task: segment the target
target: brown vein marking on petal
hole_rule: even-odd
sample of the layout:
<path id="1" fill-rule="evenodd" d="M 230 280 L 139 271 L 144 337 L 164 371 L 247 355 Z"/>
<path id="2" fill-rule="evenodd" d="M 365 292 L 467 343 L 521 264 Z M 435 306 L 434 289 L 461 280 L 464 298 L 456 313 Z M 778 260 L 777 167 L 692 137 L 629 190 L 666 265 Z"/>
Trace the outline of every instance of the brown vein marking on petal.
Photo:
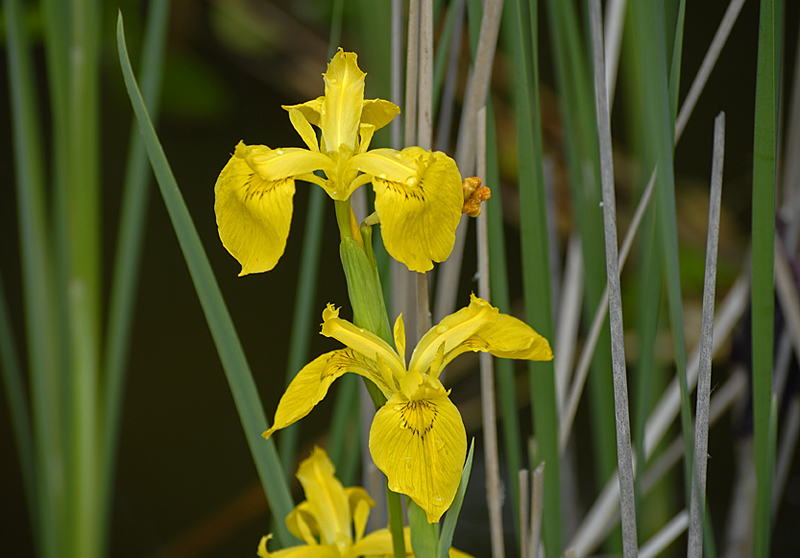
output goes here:
<path id="1" fill-rule="evenodd" d="M 334 374 L 340 375 L 346 372 L 351 372 L 358 373 L 354 366 L 368 373 L 368 378 L 385 392 L 392 391 L 390 387 L 375 369 L 376 367 L 361 355 L 350 349 L 344 349 L 337 353 L 333 353 L 328 359 L 325 366 L 320 373 L 320 381 Z"/>
<path id="2" fill-rule="evenodd" d="M 403 196 L 406 200 L 413 199 L 425 203 L 426 198 L 425 188 L 421 180 L 411 179 L 415 181 L 412 185 L 394 182 L 384 181 L 385 184 L 388 190 Z"/>
<path id="3" fill-rule="evenodd" d="M 425 400 L 412 400 L 402 405 L 400 410 L 402 419 L 401 427 L 411 429 L 414 434 L 418 436 L 424 441 L 425 435 L 432 429 L 439 412 L 437 408 L 430 402 Z"/>
<path id="4" fill-rule="evenodd" d="M 272 190 L 282 186 L 293 179 L 291 178 L 280 180 L 269 183 L 262 178 L 255 172 L 251 172 L 245 181 L 244 201 L 249 201 L 263 198 L 266 194 Z"/>

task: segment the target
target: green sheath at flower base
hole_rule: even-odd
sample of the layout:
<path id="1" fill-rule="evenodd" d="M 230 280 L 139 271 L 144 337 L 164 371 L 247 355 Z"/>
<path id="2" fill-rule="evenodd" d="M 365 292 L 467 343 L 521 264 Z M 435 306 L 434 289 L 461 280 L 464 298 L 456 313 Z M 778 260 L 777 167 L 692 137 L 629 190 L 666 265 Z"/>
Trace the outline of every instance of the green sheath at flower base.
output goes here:
<path id="1" fill-rule="evenodd" d="M 388 402 L 377 411 L 370 433 L 370 450 L 374 461 L 387 477 L 389 489 L 407 495 L 426 511 L 428 522 L 437 522 L 452 502 L 459 484 L 466 455 L 466 433 L 460 414 L 439 379 L 440 373 L 453 358 L 467 351 L 488 352 L 499 357 L 533 360 L 551 360 L 552 354 L 549 343 L 525 323 L 511 316 L 503 314 L 484 300 L 473 295 L 470 305 L 445 318 L 422 337 L 406 367 L 405 360 L 405 337 L 402 316 L 397 319 L 394 329 L 394 348 L 376 335 L 339 317 L 337 309 L 330 304 L 323 313 L 322 334 L 342 342 L 347 348 L 324 354 L 302 369 L 288 387 L 278 406 L 272 428 L 265 433 L 266 437 L 306 416 L 325 396 L 332 382 L 345 373 L 352 372 L 368 378 L 381 390 Z"/>
<path id="2" fill-rule="evenodd" d="M 289 113 L 290 121 L 307 147 L 274 149 L 261 145 L 237 144 L 233 155 L 220 174 L 215 187 L 215 210 L 220 237 L 225 247 L 242 265 L 241 275 L 268 271 L 274 267 L 284 251 L 292 217 L 295 179 L 320 185 L 333 200 L 346 201 L 358 186 L 372 182 L 376 195 L 375 208 L 382 227 L 382 234 L 388 253 L 413 271 L 424 272 L 433 268 L 433 262 L 445 261 L 452 250 L 463 201 L 460 173 L 454 161 L 445 154 L 411 147 L 398 151 L 390 149 L 368 150 L 374 132 L 389 123 L 401 111 L 393 103 L 380 99 L 364 100 L 365 73 L 358 68 L 356 55 L 340 50 L 331 61 L 324 76 L 325 95 L 302 104 L 284 107 Z M 319 143 L 313 125 L 322 130 Z"/>

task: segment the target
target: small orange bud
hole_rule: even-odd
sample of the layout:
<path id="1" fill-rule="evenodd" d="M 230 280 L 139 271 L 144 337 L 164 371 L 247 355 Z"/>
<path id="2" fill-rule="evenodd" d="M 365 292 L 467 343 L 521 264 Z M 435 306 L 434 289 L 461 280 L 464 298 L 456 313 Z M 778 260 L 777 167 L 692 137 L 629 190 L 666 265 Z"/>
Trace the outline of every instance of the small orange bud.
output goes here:
<path id="1" fill-rule="evenodd" d="M 466 214 L 471 217 L 476 217 L 480 215 L 481 211 L 481 203 L 491 198 L 491 192 L 489 188 L 485 186 L 481 186 L 482 180 L 477 177 L 469 177 L 464 180 L 462 185 L 464 197 L 464 203 L 462 207 L 462 214 Z"/>

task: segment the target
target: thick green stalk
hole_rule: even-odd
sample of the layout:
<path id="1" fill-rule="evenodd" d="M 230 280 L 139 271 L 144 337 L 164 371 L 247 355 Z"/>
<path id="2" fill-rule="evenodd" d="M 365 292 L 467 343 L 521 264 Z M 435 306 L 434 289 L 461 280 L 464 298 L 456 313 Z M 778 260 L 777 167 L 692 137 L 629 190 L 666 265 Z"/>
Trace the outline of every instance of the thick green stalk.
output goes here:
<path id="1" fill-rule="evenodd" d="M 53 464 L 64 461 L 60 414 L 61 404 L 60 379 L 57 373 L 59 348 L 58 311 L 54 290 L 52 256 L 46 212 L 42 149 L 33 73 L 34 65 L 19 0 L 4 1 L 10 94 L 21 268 L 31 397 L 33 460 L 35 464 L 35 493 L 27 493 L 39 554 L 45 557 L 58 557 L 63 532 L 58 519 L 63 516 L 65 502 L 63 469 Z"/>
<path id="2" fill-rule="evenodd" d="M 546 338 L 553 339 L 553 325 L 547 224 L 546 219 L 541 144 L 541 124 L 539 112 L 538 67 L 538 49 L 536 41 L 531 38 L 537 34 L 537 3 L 533 2 L 528 11 L 521 0 L 515 0 L 514 20 L 516 24 L 514 34 L 515 74 L 518 78 L 515 100 L 519 141 L 519 179 L 521 213 L 525 216 L 521 224 L 522 262 L 526 313 L 529 323 Z M 543 537 L 548 556 L 561 556 L 561 545 L 558 428 L 553 362 L 530 362 L 529 371 L 534 427 L 539 452 L 537 460 L 546 462 L 548 472 L 544 488 L 544 500 Z M 530 28 L 525 27 L 529 21 L 533 22 Z"/>
<path id="3" fill-rule="evenodd" d="M 774 295 L 773 280 L 775 220 L 775 195 L 778 116 L 778 101 L 781 57 L 780 53 L 783 6 L 782 0 L 762 0 L 760 15 L 755 112 L 752 209 L 752 352 L 754 442 L 757 491 L 754 530 L 753 556 L 761 558 L 770 556 L 771 504 L 772 481 L 775 448 L 770 442 L 770 417 L 774 410 L 772 387 L 774 335 Z"/>

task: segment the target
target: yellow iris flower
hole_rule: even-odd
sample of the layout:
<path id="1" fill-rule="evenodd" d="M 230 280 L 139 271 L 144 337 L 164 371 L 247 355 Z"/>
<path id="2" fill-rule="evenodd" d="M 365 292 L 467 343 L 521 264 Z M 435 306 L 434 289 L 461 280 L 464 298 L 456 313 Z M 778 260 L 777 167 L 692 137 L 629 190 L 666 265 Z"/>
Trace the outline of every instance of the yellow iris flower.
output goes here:
<path id="1" fill-rule="evenodd" d="M 369 378 L 381 391 L 388 401 L 377 412 L 371 428 L 369 444 L 374 463 L 386 474 L 391 491 L 408 495 L 425 511 L 429 522 L 437 522 L 452 503 L 459 484 L 467 450 L 465 427 L 459 413 L 438 378 L 443 369 L 453 358 L 467 351 L 484 351 L 499 357 L 533 360 L 551 360 L 552 354 L 548 341 L 523 322 L 500 312 L 486 301 L 472 295 L 470 305 L 445 318 L 424 335 L 413 352 L 408 367 L 405 362 L 405 337 L 402 316 L 398 317 L 394 327 L 394 340 L 397 350 L 372 333 L 338 317 L 338 310 L 330 304 L 323 313 L 322 334 L 342 342 L 347 348 L 323 354 L 301 370 L 288 387 L 277 408 L 273 427 L 264 434 L 265 438 L 306 416 L 325 396 L 332 382 L 345 373 L 352 372 Z"/>
<path id="2" fill-rule="evenodd" d="M 274 267 L 284 251 L 292 217 L 296 179 L 320 185 L 333 200 L 345 201 L 361 185 L 372 183 L 376 195 L 375 206 L 387 252 L 412 270 L 420 272 L 431 270 L 434 262 L 444 261 L 452 250 L 463 201 L 461 177 L 455 162 L 445 154 L 411 147 L 398 151 L 390 149 L 368 150 L 374 132 L 389 123 L 401 111 L 393 103 L 379 99 L 364 100 L 365 73 L 358 68 L 356 53 L 346 53 L 340 49 L 331 61 L 324 76 L 325 95 L 302 104 L 282 107 L 288 112 L 292 124 L 307 147 L 274 149 L 261 145 L 237 144 L 233 155 L 221 172 L 215 186 L 215 210 L 219 233 L 224 246 L 243 265 L 240 275 L 268 271 Z M 320 142 L 312 125 L 322 130 Z"/>
<path id="3" fill-rule="evenodd" d="M 311 456 L 300 463 L 297 475 L 307 498 L 296 507 L 285 520 L 290 532 L 306 543 L 273 552 L 267 551 L 267 543 L 272 535 L 261 538 L 257 553 L 262 558 L 302 558 L 306 557 L 325 558 L 390 557 L 393 553 L 391 534 L 387 529 L 380 529 L 364 536 L 369 510 L 375 504 L 362 487 L 345 488 L 334 475 L 335 470 L 324 450 L 316 447 Z M 404 534 L 408 556 L 412 557 L 409 532 L 407 527 Z M 450 557 L 455 558 L 470 558 L 464 553 L 451 548 Z"/>

